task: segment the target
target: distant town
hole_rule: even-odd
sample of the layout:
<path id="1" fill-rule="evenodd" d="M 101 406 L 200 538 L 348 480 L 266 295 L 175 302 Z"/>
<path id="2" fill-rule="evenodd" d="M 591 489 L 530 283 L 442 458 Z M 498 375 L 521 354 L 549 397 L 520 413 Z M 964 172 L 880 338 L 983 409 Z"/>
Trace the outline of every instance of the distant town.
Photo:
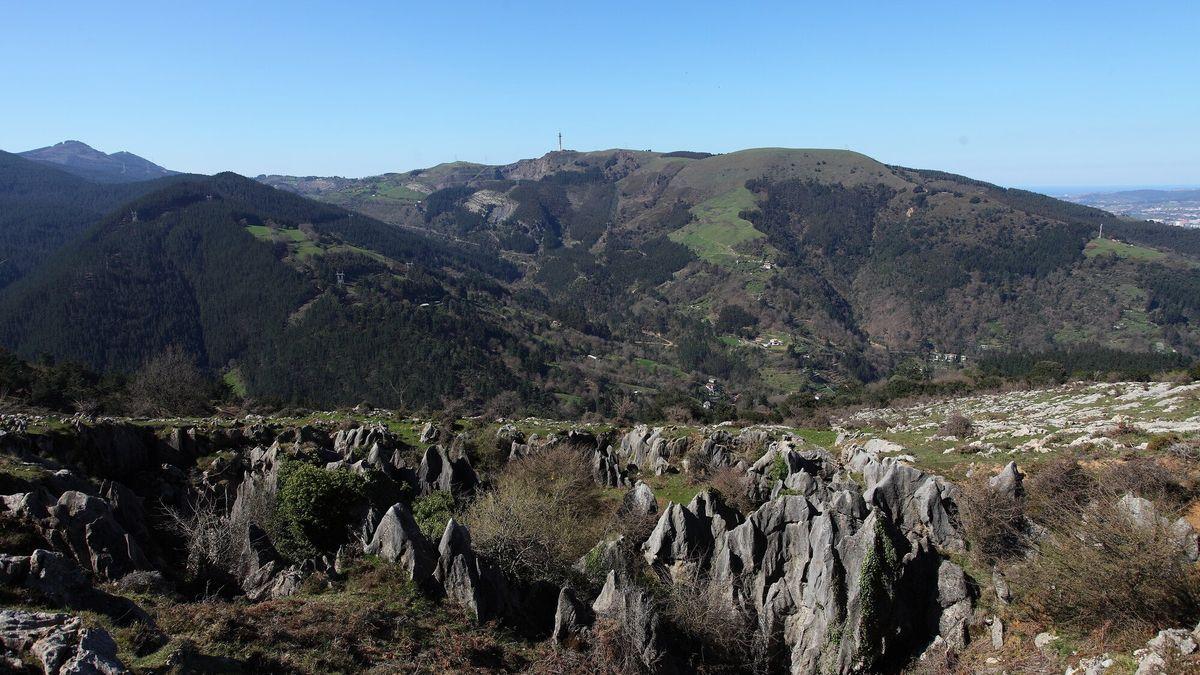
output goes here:
<path id="1" fill-rule="evenodd" d="M 1160 222 L 1185 227 L 1200 227 L 1200 189 L 1161 190 L 1143 189 L 1112 192 L 1097 192 L 1086 194 L 1066 194 L 1056 195 L 1065 200 L 1098 208 L 1117 214 Z"/>

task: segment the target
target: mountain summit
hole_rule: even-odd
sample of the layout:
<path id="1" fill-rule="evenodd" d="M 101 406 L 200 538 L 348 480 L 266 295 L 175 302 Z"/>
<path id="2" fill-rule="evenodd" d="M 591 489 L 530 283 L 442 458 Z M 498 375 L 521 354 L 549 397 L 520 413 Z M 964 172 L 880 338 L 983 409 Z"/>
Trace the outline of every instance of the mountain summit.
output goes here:
<path id="1" fill-rule="evenodd" d="M 77 140 L 68 140 L 50 146 L 18 153 L 28 159 L 53 166 L 92 181 L 113 183 L 143 181 L 177 174 L 137 155 L 124 151 L 107 154 Z"/>

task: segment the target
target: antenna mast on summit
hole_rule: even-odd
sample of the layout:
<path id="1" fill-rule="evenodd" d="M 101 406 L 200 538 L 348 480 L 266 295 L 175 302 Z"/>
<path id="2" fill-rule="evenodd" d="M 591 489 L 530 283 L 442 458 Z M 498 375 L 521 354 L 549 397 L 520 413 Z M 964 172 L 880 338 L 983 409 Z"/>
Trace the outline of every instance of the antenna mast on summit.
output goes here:
<path id="1" fill-rule="evenodd" d="M 558 149 L 560 152 L 563 150 L 562 139 L 562 135 L 561 131 L 557 133 L 558 139 Z"/>

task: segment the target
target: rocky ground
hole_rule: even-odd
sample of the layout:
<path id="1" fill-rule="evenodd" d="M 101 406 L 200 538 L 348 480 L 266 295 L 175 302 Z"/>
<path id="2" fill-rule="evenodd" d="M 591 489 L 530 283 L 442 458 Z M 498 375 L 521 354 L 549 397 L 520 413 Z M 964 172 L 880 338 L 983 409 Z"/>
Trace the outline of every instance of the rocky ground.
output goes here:
<path id="1" fill-rule="evenodd" d="M 1015 392 L 848 413 L 828 429 L 586 425 L 544 421 L 419 420 L 373 411 L 280 418 L 152 420 L 66 418 L 25 413 L 0 417 L 0 495 L 0 633 L 6 668 L 16 672 L 693 672 L 1183 672 L 1198 660 L 1195 605 L 1141 603 L 1124 632 L 1060 618 L 1029 591 L 1024 571 L 1046 567 L 1058 532 L 1044 505 L 1052 457 L 1078 459 L 1107 486 L 1113 467 L 1146 472 L 1143 459 L 1162 469 L 1151 492 L 1146 481 L 1088 492 L 1075 513 L 1086 522 L 1114 512 L 1133 538 L 1162 529 L 1166 565 L 1192 582 L 1200 549 L 1187 515 L 1196 505 L 1195 477 L 1200 471 L 1200 385 L 1115 383 Z M 977 516 L 982 503 L 1021 532 L 1018 544 L 995 554 Z"/>

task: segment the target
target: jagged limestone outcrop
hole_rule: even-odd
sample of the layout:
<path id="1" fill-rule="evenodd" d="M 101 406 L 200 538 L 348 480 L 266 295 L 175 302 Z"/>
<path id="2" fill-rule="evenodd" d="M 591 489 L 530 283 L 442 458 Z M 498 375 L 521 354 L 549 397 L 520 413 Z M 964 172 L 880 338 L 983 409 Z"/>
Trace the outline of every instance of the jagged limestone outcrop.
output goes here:
<path id="1" fill-rule="evenodd" d="M 2 610 L 0 614 L 0 640 L 5 652 L 0 667 L 9 672 L 18 672 L 34 665 L 27 657 L 32 656 L 45 675 L 123 675 L 130 672 L 117 657 L 117 644 L 105 630 L 84 627 L 79 617 L 64 613 L 34 612 L 15 610 Z"/>
<path id="2" fill-rule="evenodd" d="M 422 533 L 411 512 L 403 503 L 398 503 L 390 507 L 379 523 L 364 553 L 376 555 L 387 561 L 400 564 L 406 571 L 411 579 L 419 584 L 423 583 L 433 574 L 437 558 L 437 553 Z"/>
<path id="3" fill-rule="evenodd" d="M 102 579 L 115 580 L 137 569 L 148 569 L 149 565 L 138 544 L 119 522 L 108 502 L 102 498 L 71 490 L 62 493 L 56 500 L 44 491 L 10 495 L 2 498 L 4 506 L 12 515 L 32 523 L 47 542 L 56 550 L 65 552 L 81 565 Z"/>

